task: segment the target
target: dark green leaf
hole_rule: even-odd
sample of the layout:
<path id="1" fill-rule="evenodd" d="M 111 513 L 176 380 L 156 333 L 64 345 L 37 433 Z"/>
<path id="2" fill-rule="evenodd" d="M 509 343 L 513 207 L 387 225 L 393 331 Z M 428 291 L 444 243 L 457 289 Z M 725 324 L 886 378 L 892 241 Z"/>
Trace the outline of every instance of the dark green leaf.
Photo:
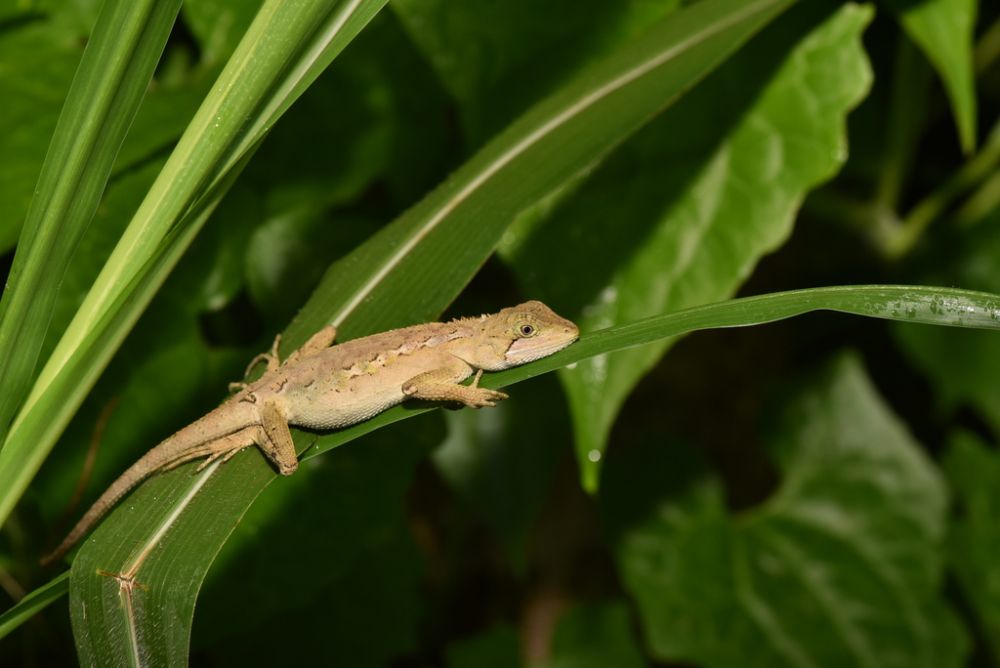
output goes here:
<path id="1" fill-rule="evenodd" d="M 399 0 L 391 5 L 444 84 L 458 102 L 469 143 L 475 147 L 515 118 L 522 109 L 544 97 L 550 90 L 561 84 L 584 63 L 606 54 L 619 44 L 638 35 L 678 6 L 678 0 L 628 0 L 613 2 L 598 0 L 551 0 L 541 3 L 530 0 L 509 0 L 499 3 L 488 0 L 467 0 L 458 4 L 440 0 Z"/>
<path id="2" fill-rule="evenodd" d="M 557 462 L 569 449 L 570 444 L 567 439 L 568 417 L 561 401 L 552 400 L 559 394 L 553 378 L 547 381 L 528 384 L 518 390 L 518 401 L 500 404 L 495 411 L 458 411 L 445 413 L 449 429 L 448 437 L 433 454 L 433 462 L 461 499 L 463 507 L 480 515 L 495 533 L 515 568 L 520 569 L 525 561 L 525 543 L 551 485 Z"/>
<path id="3" fill-rule="evenodd" d="M 628 608 L 623 603 L 582 605 L 571 608 L 560 617 L 553 640 L 550 660 L 544 664 L 546 668 L 601 668 L 609 666 L 620 668 L 641 668 L 645 663 L 634 636 Z"/>
<path id="4" fill-rule="evenodd" d="M 976 138 L 976 108 L 975 75 L 973 65 L 974 27 L 978 4 L 977 0 L 881 0 L 896 13 L 904 29 L 926 56 L 937 71 L 945 86 L 958 130 L 962 149 L 968 154 L 974 149 Z"/>
<path id="5" fill-rule="evenodd" d="M 502 625 L 470 638 L 453 643 L 447 648 L 447 668 L 513 668 L 520 665 L 520 643 L 517 631 L 513 627 Z"/>
<path id="6" fill-rule="evenodd" d="M 984 444 L 978 437 L 963 431 L 952 439 L 943 465 L 957 497 L 958 517 L 951 525 L 950 548 L 949 554 L 952 569 L 955 573 L 964 597 L 971 605 L 979 633 L 986 642 L 995 662 L 1000 660 L 1000 561 L 997 556 L 1000 552 L 1000 453 Z"/>
<path id="7" fill-rule="evenodd" d="M 981 332 L 961 332 L 952 338 L 935 329 L 895 326 L 893 332 L 901 350 L 934 386 L 934 399 L 942 417 L 953 415 L 963 407 L 972 409 L 990 424 L 996 436 L 1000 436 L 1000 385 L 995 381 L 1000 375 L 1000 341 Z M 956 244 L 944 246 L 928 258 L 929 267 L 926 274 L 930 281 L 948 284 L 960 284 L 971 288 L 1000 292 L 1000 216 L 992 216 L 974 229 L 966 231 Z"/>
<path id="8" fill-rule="evenodd" d="M 249 511 L 209 573 L 195 623 L 193 646 L 213 646 L 213 661 L 227 665 L 254 663 L 332 664 L 356 666 L 384 666 L 392 657 L 415 646 L 421 565 L 409 527 L 405 501 L 415 468 L 442 437 L 440 420 L 425 419 L 379 433 L 364 447 L 345 448 L 334 457 L 317 460 L 292 477 L 268 488 Z M 288 645 L 272 642 L 276 635 L 297 639 Z"/>
<path id="9" fill-rule="evenodd" d="M 0 614 L 0 640 L 47 606 L 67 593 L 69 588 L 69 571 L 67 570 L 43 586 L 36 589 L 22 599 L 14 606 Z"/>
<path id="10" fill-rule="evenodd" d="M 796 394 L 768 436 L 783 476 L 779 489 L 761 506 L 731 517 L 719 480 L 704 472 L 682 477 L 673 462 L 694 456 L 679 447 L 655 442 L 608 472 L 604 496 L 616 536 L 618 565 L 626 586 L 637 600 L 645 633 L 653 653 L 662 659 L 692 661 L 705 666 L 839 665 L 940 667 L 961 665 L 967 644 L 956 619 L 940 594 L 947 498 L 945 487 L 934 466 L 877 394 L 855 358 L 843 358 Z"/>
<path id="11" fill-rule="evenodd" d="M 166 163 L 41 372 L 0 454 L 0 520 L 6 517 L 86 394 L 179 258 L 252 155 L 268 129 L 383 5 L 386 0 L 361 0 L 334 5 L 318 0 L 292 5 L 275 1 L 268 4 L 261 12 Z M 254 77 L 243 76 L 252 69 Z"/>

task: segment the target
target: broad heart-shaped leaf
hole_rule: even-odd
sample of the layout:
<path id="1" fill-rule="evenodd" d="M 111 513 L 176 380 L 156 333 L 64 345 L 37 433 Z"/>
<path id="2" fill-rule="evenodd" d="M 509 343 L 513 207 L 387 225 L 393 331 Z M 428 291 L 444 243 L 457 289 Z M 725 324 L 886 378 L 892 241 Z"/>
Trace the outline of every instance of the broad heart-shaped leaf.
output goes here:
<path id="1" fill-rule="evenodd" d="M 951 105 L 962 148 L 967 153 L 974 149 L 976 138 L 976 109 L 975 76 L 973 64 L 974 30 L 978 0 L 882 0 L 897 16 L 908 36 L 923 52 L 935 69 L 943 82 Z"/>
<path id="2" fill-rule="evenodd" d="M 817 6 L 800 6 L 776 23 L 727 64 L 618 151 L 545 221 L 537 217 L 511 229 L 503 251 L 531 291 L 558 305 L 586 331 L 720 299 L 731 294 L 751 272 L 758 259 L 787 238 L 799 203 L 810 188 L 833 174 L 845 158 L 844 118 L 867 90 L 870 76 L 859 38 L 871 15 L 870 9 L 848 4 L 799 39 L 817 20 Z M 666 342 L 609 357 L 597 357 L 561 373 L 570 398 L 584 487 L 593 491 L 598 484 L 599 461 L 618 410 L 637 381 L 658 361 L 670 343 Z"/>
<path id="3" fill-rule="evenodd" d="M 585 165 L 591 164 L 691 86 L 788 5 L 787 0 L 707 0 L 678 13 L 593 66 L 520 118 L 428 197 L 331 268 L 285 338 L 293 348 L 327 321 L 339 324 L 342 339 L 430 318 L 444 309 L 487 258 L 511 218 L 570 179 Z M 217 463 L 194 477 L 189 466 L 159 477 L 144 485 L 104 522 L 77 554 L 71 578 L 71 612 L 81 654 L 91 656 L 100 637 L 102 659 L 124 662 L 140 659 L 153 664 L 182 664 L 185 660 L 195 599 L 208 565 L 254 498 L 275 476 L 258 453 L 247 452 L 220 469 Z M 344 430 L 327 438 L 335 445 L 386 422 L 369 421 L 361 431 Z M 298 441 L 301 451 L 311 439 L 305 436 Z"/>
<path id="4" fill-rule="evenodd" d="M 941 668 L 960 665 L 967 646 L 962 631 L 940 593 L 947 497 L 945 487 L 935 467 L 877 394 L 856 358 L 843 357 L 798 392 L 768 436 L 783 477 L 779 489 L 762 505 L 734 516 L 727 512 L 721 481 L 707 472 L 696 453 L 678 444 L 652 443 L 609 463 L 602 501 L 616 536 L 616 558 L 626 588 L 636 598 L 648 646 L 657 657 L 707 666 L 844 666 Z"/>
<path id="5" fill-rule="evenodd" d="M 1000 662 L 1000 558 L 1000 480 L 1000 453 L 995 446 L 991 448 L 971 433 L 961 431 L 952 438 L 944 459 L 944 467 L 956 496 L 957 516 L 951 523 L 949 550 L 950 567 L 976 619 L 980 637 L 986 640 L 995 662 Z"/>

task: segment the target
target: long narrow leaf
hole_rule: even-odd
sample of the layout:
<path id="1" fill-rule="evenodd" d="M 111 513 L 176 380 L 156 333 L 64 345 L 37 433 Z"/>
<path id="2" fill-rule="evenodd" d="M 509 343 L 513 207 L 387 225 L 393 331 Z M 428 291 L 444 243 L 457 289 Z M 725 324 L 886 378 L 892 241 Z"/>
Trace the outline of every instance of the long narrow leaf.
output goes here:
<path id="1" fill-rule="evenodd" d="M 69 571 L 65 571 L 45 585 L 33 591 L 9 609 L 0 614 L 0 639 L 11 633 L 27 620 L 31 618 L 54 601 L 66 594 L 69 588 Z"/>
<path id="2" fill-rule="evenodd" d="M 135 116 L 178 13 L 182 0 L 108 0 L 102 9 L 75 76 L 50 145 L 22 231 L 7 287 L 0 302 L 0 444 L 7 435 L 8 428 L 31 385 L 39 353 L 47 331 L 60 280 L 71 256 L 95 212 L 126 133 Z"/>
<path id="3" fill-rule="evenodd" d="M 1000 330 L 1000 295 L 959 289 L 919 286 L 863 285 L 805 289 L 737 299 L 691 308 L 585 334 L 573 345 L 551 356 L 527 365 L 484 376 L 480 385 L 491 388 L 505 387 L 597 356 L 651 343 L 701 330 L 752 326 L 774 322 L 817 311 L 828 311 L 910 323 L 979 329 Z M 400 406 L 387 411 L 368 421 L 320 438 L 302 458 L 309 459 L 384 426 L 433 409 Z"/>
<path id="4" fill-rule="evenodd" d="M 272 0 L 265 4 L 216 84 L 181 139 L 57 347 L 43 369 L 0 454 L 0 488 L 7 492 L 0 500 L 0 523 L 3 522 L 107 362 L 207 217 L 206 201 L 219 199 L 241 165 L 284 110 L 384 5 L 386 0 L 347 0 L 340 2 Z"/>

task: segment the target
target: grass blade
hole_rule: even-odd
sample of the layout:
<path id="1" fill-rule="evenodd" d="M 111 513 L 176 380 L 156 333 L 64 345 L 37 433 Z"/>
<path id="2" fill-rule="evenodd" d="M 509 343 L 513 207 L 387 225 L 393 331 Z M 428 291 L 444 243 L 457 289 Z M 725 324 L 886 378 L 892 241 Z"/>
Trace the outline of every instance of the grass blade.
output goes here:
<path id="1" fill-rule="evenodd" d="M 48 326 L 60 280 L 72 254 L 96 210 L 124 137 L 139 107 L 181 5 L 181 0 L 110 0 L 104 4 L 73 81 L 55 131 L 37 185 L 20 238 L 7 286 L 0 304 L 0 444 L 7 435 L 8 428 L 29 389 Z"/>
<path id="2" fill-rule="evenodd" d="M 70 573 L 68 570 L 30 593 L 9 609 L 0 614 L 0 639 L 11 633 L 22 624 L 53 602 L 67 593 L 69 588 L 69 577 Z"/>

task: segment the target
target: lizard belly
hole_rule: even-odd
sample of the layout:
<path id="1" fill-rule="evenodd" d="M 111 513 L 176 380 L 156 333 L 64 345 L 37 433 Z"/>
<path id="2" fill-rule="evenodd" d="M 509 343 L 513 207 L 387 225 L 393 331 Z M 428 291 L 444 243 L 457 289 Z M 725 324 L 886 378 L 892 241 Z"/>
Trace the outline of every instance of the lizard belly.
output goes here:
<path id="1" fill-rule="evenodd" d="M 374 393 L 361 392 L 345 388 L 340 388 L 326 394 L 323 401 L 291 402 L 289 414 L 289 423 L 316 429 L 332 429 L 344 427 L 367 420 L 389 408 L 402 402 L 405 397 L 400 388 Z"/>

